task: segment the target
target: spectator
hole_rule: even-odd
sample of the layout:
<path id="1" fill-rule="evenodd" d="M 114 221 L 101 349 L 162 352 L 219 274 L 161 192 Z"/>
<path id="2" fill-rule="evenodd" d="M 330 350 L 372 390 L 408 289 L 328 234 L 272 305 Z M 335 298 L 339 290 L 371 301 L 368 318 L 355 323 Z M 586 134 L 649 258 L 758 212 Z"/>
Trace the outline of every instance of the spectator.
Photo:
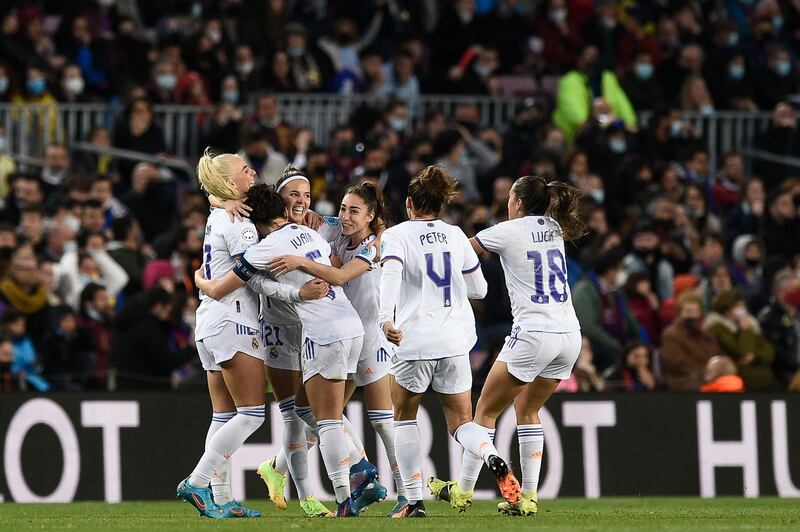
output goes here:
<path id="1" fill-rule="evenodd" d="M 712 310 L 703 322 L 703 330 L 714 337 L 722 353 L 729 356 L 736 361 L 739 375 L 743 378 L 746 388 L 752 391 L 773 391 L 779 388 L 771 367 L 775 359 L 775 350 L 762 334 L 757 321 L 748 313 L 743 296 L 734 290 L 720 292 L 712 302 Z"/>
<path id="2" fill-rule="evenodd" d="M 646 344 L 633 341 L 624 347 L 621 361 L 618 365 L 610 367 L 604 374 L 604 378 L 609 385 L 609 389 L 628 392 L 647 391 L 653 391 L 661 388 L 652 369 L 652 361 L 651 350 Z"/>
<path id="3" fill-rule="evenodd" d="M 800 249 L 800 217 L 798 217 L 797 209 L 792 192 L 786 189 L 775 192 L 767 202 L 767 211 L 762 226 L 762 238 L 764 242 L 767 255 L 781 257 L 788 262 Z"/>
<path id="4" fill-rule="evenodd" d="M 169 320 L 173 303 L 172 296 L 163 288 L 156 286 L 132 298 L 116 316 L 110 354 L 112 364 L 117 371 L 117 385 L 120 390 L 169 389 L 171 372 L 198 356 L 192 344 L 172 346 L 170 335 L 171 326 Z"/>
<path id="5" fill-rule="evenodd" d="M 439 158 L 436 163 L 440 165 L 458 180 L 462 187 L 467 199 L 473 201 L 479 199 L 478 184 L 479 176 L 488 172 L 498 164 L 498 156 L 479 140 L 474 138 L 464 126 L 456 129 L 448 129 L 439 134 L 434 141 L 434 154 Z"/>
<path id="6" fill-rule="evenodd" d="M 129 280 L 126 271 L 105 251 L 106 238 L 102 231 L 93 231 L 88 229 L 80 233 L 76 240 L 78 250 L 65 252 L 58 266 L 65 302 L 74 308 L 78 308 L 81 295 L 87 285 L 94 284 L 99 284 L 104 287 L 109 297 L 114 298 L 123 290 Z"/>
<path id="7" fill-rule="evenodd" d="M 754 100 L 753 81 L 745 56 L 740 52 L 725 60 L 726 69 L 717 76 L 708 77 L 713 99 L 718 109 L 724 110 L 757 111 L 758 107 Z"/>
<path id="8" fill-rule="evenodd" d="M 287 164 L 286 158 L 269 144 L 267 132 L 259 126 L 249 125 L 244 131 L 242 144 L 243 148 L 239 155 L 256 173 L 260 182 L 274 185 L 280 177 Z"/>
<path id="9" fill-rule="evenodd" d="M 661 108 L 664 103 L 664 95 L 655 74 L 655 67 L 652 55 L 646 50 L 640 50 L 634 55 L 632 63 L 620 81 L 623 89 L 636 112 Z"/>
<path id="10" fill-rule="evenodd" d="M 787 96 L 796 92 L 798 87 L 795 69 L 789 51 L 781 46 L 774 46 L 768 51 L 766 61 L 758 72 L 755 79 L 756 92 L 755 96 L 760 109 L 771 109 L 786 100 Z"/>
<path id="11" fill-rule="evenodd" d="M 13 390 L 17 387 L 14 381 L 14 375 L 12 371 L 13 357 L 13 348 L 12 337 L 10 333 L 5 331 L 0 330 L 0 392 L 8 392 Z"/>
<path id="12" fill-rule="evenodd" d="M 547 68 L 554 74 L 560 74 L 572 67 L 580 39 L 580 32 L 569 23 L 569 3 L 565 0 L 548 0 L 541 13 L 534 22 L 534 32 L 543 42 L 543 49 L 542 54 Z"/>
<path id="13" fill-rule="evenodd" d="M 82 388 L 91 368 L 93 354 L 92 349 L 92 340 L 85 329 L 78 326 L 76 314 L 69 306 L 61 306 L 53 309 L 51 316 L 51 323 L 41 351 L 43 355 L 43 375 L 49 379 L 53 384 L 54 389 L 65 391 L 78 391 Z"/>
<path id="14" fill-rule="evenodd" d="M 637 323 L 641 325 L 642 331 L 646 332 L 648 341 L 655 345 L 659 345 L 662 329 L 660 312 L 661 304 L 659 298 L 653 290 L 649 275 L 643 271 L 629 274 L 625 282 L 624 290 L 630 310 Z"/>
<path id="15" fill-rule="evenodd" d="M 672 280 L 674 272 L 671 264 L 662 257 L 660 241 L 655 229 L 651 224 L 644 223 L 639 225 L 631 232 L 631 252 L 624 258 L 625 272 L 645 273 L 662 301 L 672 296 L 673 291 Z"/>
<path id="16" fill-rule="evenodd" d="M 761 234 L 762 230 L 763 216 L 765 208 L 765 196 L 763 182 L 757 178 L 751 178 L 742 184 L 738 203 L 733 206 L 727 217 L 724 234 L 729 238 L 725 248 L 731 249 L 732 239 L 739 235 L 746 234 Z"/>
<path id="17" fill-rule="evenodd" d="M 109 294 L 103 286 L 95 283 L 88 283 L 83 289 L 80 295 L 78 326 L 87 331 L 92 341 L 91 351 L 94 355 L 86 385 L 87 389 L 105 389 L 108 375 L 109 358 L 111 335 L 111 319 L 113 314 L 109 299 Z"/>
<path id="18" fill-rule="evenodd" d="M 661 362 L 666 386 L 668 390 L 697 391 L 702 382 L 703 370 L 709 358 L 719 350 L 713 337 L 703 332 L 701 327 L 703 314 L 700 298 L 691 293 L 686 293 L 678 298 L 676 309 L 676 321 L 666 328 L 662 335 L 662 353 Z"/>
<path id="19" fill-rule="evenodd" d="M 241 111 L 234 106 L 236 105 L 228 101 L 222 101 L 217 106 L 213 115 L 211 126 L 204 144 L 222 153 L 236 153 L 239 149 L 243 115 Z"/>
<path id="20" fill-rule="evenodd" d="M 771 302 L 759 313 L 759 321 L 765 337 L 775 348 L 775 360 L 773 364 L 774 373 L 782 387 L 787 387 L 793 378 L 800 373 L 800 315 L 798 311 L 800 307 L 800 277 L 790 270 L 782 270 L 774 277 Z"/>
<path id="21" fill-rule="evenodd" d="M 0 282 L 0 305 L 7 310 L 13 309 L 28 319 L 28 332 L 32 338 L 38 340 L 42 338 L 47 327 L 48 297 L 47 293 L 42 285 L 38 270 L 39 262 L 32 248 L 28 243 L 14 249 L 3 278 Z"/>
<path id="22" fill-rule="evenodd" d="M 727 215 L 730 210 L 737 202 L 740 196 L 740 187 L 745 180 L 744 169 L 744 162 L 741 153 L 737 152 L 729 152 L 723 155 L 723 161 L 719 172 L 711 188 L 711 201 L 714 212 Z"/>
<path id="23" fill-rule="evenodd" d="M 141 227 L 137 219 L 129 215 L 113 220 L 111 228 L 113 239 L 107 246 L 108 254 L 125 272 L 129 279 L 123 291 L 126 296 L 133 296 L 142 289 L 142 277 L 145 266 L 149 258 L 142 245 L 143 237 Z"/>
<path id="24" fill-rule="evenodd" d="M 146 240 L 150 242 L 167 227 L 173 219 L 175 206 L 172 199 L 166 192 L 168 186 L 161 182 L 159 171 L 156 167 L 148 163 L 139 163 L 133 169 L 131 176 L 131 186 L 128 192 L 121 199 L 133 216 L 140 221 Z"/>
<path id="25" fill-rule="evenodd" d="M 775 106 L 770 124 L 766 131 L 756 141 L 756 147 L 762 150 L 778 156 L 800 157 L 800 135 L 798 135 L 797 120 L 795 112 L 792 106 L 785 102 L 781 102 Z M 795 172 L 796 168 L 767 160 L 761 161 L 757 158 L 754 170 L 763 176 L 765 185 L 768 190 L 774 189 L 781 181 Z"/>
<path id="26" fill-rule="evenodd" d="M 266 93 L 260 95 L 257 100 L 256 112 L 250 119 L 251 122 L 255 122 L 260 127 L 273 150 L 277 150 L 281 154 L 287 153 L 288 143 L 286 135 L 291 126 L 283 120 L 277 99 L 274 94 Z"/>
<path id="27" fill-rule="evenodd" d="M 376 88 L 376 93 L 380 95 L 390 95 L 408 102 L 414 101 L 420 95 L 420 86 L 413 69 L 413 55 L 407 50 L 401 49 L 397 51 L 391 64 L 385 66 L 383 73 L 383 83 Z"/>
<path id="28" fill-rule="evenodd" d="M 736 374 L 736 364 L 730 357 L 722 355 L 716 355 L 711 357 L 706 365 L 703 376 L 704 384 L 700 387 L 700 391 L 706 393 L 733 393 L 745 391 L 744 383 L 743 379 Z"/>
<path id="29" fill-rule="evenodd" d="M 605 70 L 600 61 L 598 49 L 592 44 L 583 47 L 576 61 L 576 68 L 567 73 L 559 82 L 556 109 L 553 116 L 553 123 L 563 130 L 568 141 L 573 139 L 579 127 L 584 124 L 590 115 L 590 103 L 594 98 L 601 97 L 608 103 L 613 114 L 618 117 L 630 128 L 635 128 L 637 119 L 635 112 L 615 75 L 610 70 Z"/>
<path id="30" fill-rule="evenodd" d="M 314 47 L 309 46 L 308 39 L 308 30 L 302 24 L 290 23 L 285 28 L 287 39 L 286 51 L 289 57 L 295 85 L 298 91 L 303 92 L 319 91 L 326 86 L 333 73 L 333 67 L 327 55 Z"/>
<path id="31" fill-rule="evenodd" d="M 41 376 L 42 369 L 37 357 L 36 350 L 32 341 L 26 331 L 26 319 L 23 314 L 13 309 L 5 309 L 0 320 L 0 327 L 12 335 L 12 349 L 13 361 L 11 367 L 11 373 L 19 378 L 23 379 L 26 383 L 37 391 L 46 392 L 51 389 L 51 384 Z"/>
<path id="32" fill-rule="evenodd" d="M 252 48 L 248 44 L 241 43 L 235 47 L 233 62 L 233 67 L 238 87 L 241 93 L 240 97 L 243 101 L 245 97 L 253 94 L 257 91 L 262 89 L 264 85 L 264 77 L 262 74 L 262 69 L 256 63 Z"/>
<path id="33" fill-rule="evenodd" d="M 620 359 L 624 342 L 633 339 L 639 338 L 639 326 L 629 309 L 618 279 L 623 270 L 624 251 L 618 248 L 613 248 L 598 256 L 590 273 L 576 284 L 573 293 L 574 306 L 583 332 L 591 343 L 595 364 L 601 372 Z"/>
<path id="34" fill-rule="evenodd" d="M 739 236 L 734 240 L 731 253 L 732 263 L 731 273 L 735 284 L 739 287 L 746 300 L 748 308 L 757 310 L 763 307 L 767 302 L 764 297 L 765 292 L 763 284 L 763 267 L 764 259 L 763 246 L 757 236 L 744 234 Z"/>
<path id="35" fill-rule="evenodd" d="M 152 155 L 163 153 L 166 149 L 163 130 L 155 121 L 153 111 L 149 101 L 143 98 L 136 98 L 127 107 L 124 118 L 115 125 L 113 139 L 113 145 L 117 148 L 141 152 Z M 131 173 L 135 165 L 129 161 L 121 161 L 119 165 L 121 174 L 126 181 L 130 179 Z"/>
<path id="36" fill-rule="evenodd" d="M 690 183 L 684 189 L 684 201 L 686 213 L 691 231 L 697 236 L 711 234 L 720 235 L 722 230 L 722 225 L 720 219 L 708 209 L 706 192 L 698 184 Z"/>

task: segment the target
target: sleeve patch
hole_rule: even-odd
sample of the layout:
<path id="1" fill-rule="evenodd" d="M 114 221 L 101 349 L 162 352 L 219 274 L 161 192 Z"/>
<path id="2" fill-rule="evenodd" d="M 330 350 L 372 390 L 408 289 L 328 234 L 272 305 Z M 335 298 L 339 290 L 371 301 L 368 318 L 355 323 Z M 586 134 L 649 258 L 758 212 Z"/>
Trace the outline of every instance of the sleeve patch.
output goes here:
<path id="1" fill-rule="evenodd" d="M 242 229 L 241 234 L 241 238 L 243 245 L 248 245 L 246 246 L 252 245 L 256 243 L 258 237 L 255 228 L 251 226 L 247 226 Z"/>
<path id="2" fill-rule="evenodd" d="M 358 257 L 367 259 L 370 262 L 374 261 L 377 254 L 376 248 L 369 246 L 363 246 L 358 253 Z"/>
<path id="3" fill-rule="evenodd" d="M 341 225 L 341 221 L 338 217 L 328 216 L 324 216 L 323 219 L 326 224 L 331 227 L 337 227 Z"/>

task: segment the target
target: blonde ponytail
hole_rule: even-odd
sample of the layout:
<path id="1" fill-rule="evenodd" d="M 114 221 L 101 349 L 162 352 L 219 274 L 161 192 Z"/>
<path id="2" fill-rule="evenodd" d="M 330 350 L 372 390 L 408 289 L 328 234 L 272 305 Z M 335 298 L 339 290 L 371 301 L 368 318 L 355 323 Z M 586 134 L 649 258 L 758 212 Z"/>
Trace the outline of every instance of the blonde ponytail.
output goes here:
<path id="1" fill-rule="evenodd" d="M 235 187 L 230 179 L 238 169 L 236 164 L 238 157 L 234 154 L 226 153 L 215 155 L 212 151 L 210 147 L 207 147 L 199 161 L 197 167 L 197 175 L 201 186 L 206 192 L 222 201 L 241 199 L 246 191 L 240 191 Z"/>

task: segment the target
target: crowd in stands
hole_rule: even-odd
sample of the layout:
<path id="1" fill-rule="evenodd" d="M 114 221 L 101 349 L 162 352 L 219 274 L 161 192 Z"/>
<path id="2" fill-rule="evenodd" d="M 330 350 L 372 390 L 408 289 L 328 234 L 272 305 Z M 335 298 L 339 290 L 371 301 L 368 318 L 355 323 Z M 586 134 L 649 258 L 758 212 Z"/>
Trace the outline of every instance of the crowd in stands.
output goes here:
<path id="1" fill-rule="evenodd" d="M 507 201 L 514 178 L 529 173 L 567 181 L 581 189 L 588 233 L 567 247 L 571 291 L 585 339 L 574 375 L 560 386 L 563 392 L 642 391 L 775 391 L 800 389 L 800 165 L 749 158 L 739 151 L 728 152 L 711 168 L 706 140 L 681 113 L 768 110 L 773 117 L 755 145 L 778 156 L 800 157 L 800 135 L 793 99 L 798 91 L 797 45 L 800 38 L 800 2 L 768 0 L 683 1 L 543 0 L 194 1 L 148 2 L 94 0 L 22 2 L 0 1 L 0 103 L 117 102 L 125 109 L 111 128 L 94 127 L 87 143 L 167 156 L 164 131 L 154 115 L 153 104 L 209 105 L 204 145 L 243 156 L 263 182 L 274 183 L 288 163 L 303 169 L 311 181 L 315 212 L 335 216 L 344 187 L 365 178 L 378 184 L 387 199 L 389 225 L 405 219 L 404 201 L 410 177 L 429 164 L 440 164 L 461 183 L 461 191 L 442 216 L 470 235 L 507 218 Z M 200 266 L 208 202 L 193 178 L 166 166 L 77 151 L 42 138 L 43 167 L 24 166 L 7 154 L 10 134 L 0 125 L 0 390 L 158 389 L 203 386 L 192 335 L 197 296 L 192 273 Z M 277 92 L 330 92 L 386 96 L 382 103 L 359 107 L 324 139 L 283 118 Z M 472 357 L 476 383 L 481 383 L 511 326 L 510 306 L 498 257 L 485 256 L 482 268 L 490 286 L 486 299 L 474 303 L 480 338 Z M 424 93 L 501 95 L 527 79 L 531 93 L 518 101 L 512 120 L 503 129 L 486 126 L 475 104 L 461 103 L 450 115 L 435 107 L 414 115 L 413 98 Z"/>

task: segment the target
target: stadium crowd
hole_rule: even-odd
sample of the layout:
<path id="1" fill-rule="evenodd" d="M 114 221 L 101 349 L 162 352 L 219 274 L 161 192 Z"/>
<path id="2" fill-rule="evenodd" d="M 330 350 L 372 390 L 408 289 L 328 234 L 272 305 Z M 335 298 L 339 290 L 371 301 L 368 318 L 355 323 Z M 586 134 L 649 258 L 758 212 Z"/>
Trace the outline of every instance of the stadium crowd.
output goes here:
<path id="1" fill-rule="evenodd" d="M 462 227 L 468 236 L 507 217 L 507 197 L 516 176 L 535 174 L 568 181 L 585 193 L 583 208 L 589 232 L 568 248 L 570 286 L 585 339 L 580 359 L 562 391 L 735 390 L 762 391 L 800 390 L 800 166 L 748 160 L 739 152 L 726 153 L 712 169 L 705 142 L 681 111 L 770 110 L 773 118 L 756 145 L 776 155 L 800 157 L 800 137 L 792 98 L 798 90 L 797 47 L 800 36 L 800 1 L 473 0 L 253 1 L 248 0 L 147 2 L 100 0 L 69 2 L 0 2 L 0 103 L 117 102 L 125 109 L 111 129 L 95 127 L 86 142 L 166 156 L 164 133 L 153 112 L 153 104 L 213 105 L 203 145 L 242 155 L 265 183 L 274 183 L 287 163 L 303 169 L 311 181 L 315 212 L 335 216 L 344 187 L 365 178 L 376 182 L 386 196 L 390 225 L 405 218 L 404 202 L 410 177 L 429 164 L 441 164 L 463 187 L 443 218 Z M 162 166 L 76 152 L 45 139 L 42 168 L 21 168 L 7 152 L 9 131 L 0 130 L 0 307 L 0 389 L 40 390 L 122 389 L 181 388 L 204 384 L 191 333 L 198 296 L 192 273 L 200 266 L 208 202 L 193 178 Z M 283 119 L 276 92 L 328 92 L 385 96 L 383 103 L 359 108 L 324 139 Z M 471 357 L 477 383 L 482 381 L 512 324 L 509 301 L 498 256 L 483 259 L 490 294 L 475 305 L 480 340 Z M 520 101 L 506 129 L 486 128 L 475 105 L 463 102 L 450 116 L 435 107 L 413 116 L 413 101 L 420 93 L 502 95 L 509 84 L 527 80 L 535 92 Z M 651 113 L 645 128 L 640 113 Z"/>

